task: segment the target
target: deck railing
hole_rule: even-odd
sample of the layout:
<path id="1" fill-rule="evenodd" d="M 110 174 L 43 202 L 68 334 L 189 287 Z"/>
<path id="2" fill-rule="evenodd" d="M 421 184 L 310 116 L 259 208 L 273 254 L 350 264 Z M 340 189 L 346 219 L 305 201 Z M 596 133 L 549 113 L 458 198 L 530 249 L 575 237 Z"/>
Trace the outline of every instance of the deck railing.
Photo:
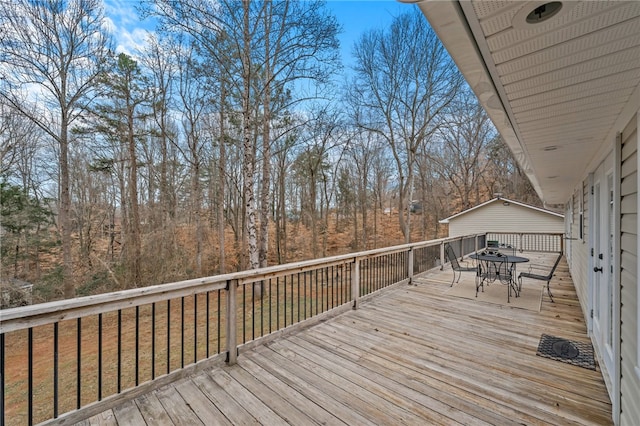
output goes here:
<path id="1" fill-rule="evenodd" d="M 11 309 L 0 311 L 0 425 L 23 425 L 46 421 L 70 423 L 103 411 L 123 398 L 131 398 L 221 361 L 236 362 L 239 351 L 292 328 L 294 324 L 312 324 L 325 316 L 357 307 L 361 299 L 368 297 L 389 286 L 410 282 L 414 275 L 444 265 L 444 243 L 450 243 L 461 256 L 484 248 L 488 239 L 486 233 L 469 236 L 441 239 L 210 277 Z"/>
<path id="2" fill-rule="evenodd" d="M 502 246 L 507 246 L 512 247 L 520 251 L 543 252 L 556 252 L 560 253 L 564 251 L 564 239 L 562 233 L 512 233 L 492 232 L 487 234 L 487 241 L 496 241 Z"/>

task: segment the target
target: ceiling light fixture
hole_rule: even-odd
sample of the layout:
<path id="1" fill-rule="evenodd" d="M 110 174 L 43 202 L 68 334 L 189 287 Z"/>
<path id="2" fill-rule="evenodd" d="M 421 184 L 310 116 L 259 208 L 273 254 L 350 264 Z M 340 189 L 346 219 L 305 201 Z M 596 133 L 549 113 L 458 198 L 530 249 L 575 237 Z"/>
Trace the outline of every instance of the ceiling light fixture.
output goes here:
<path id="1" fill-rule="evenodd" d="M 554 22 L 558 25 L 565 25 L 569 23 L 566 18 L 570 18 L 569 13 L 578 2 L 574 1 L 564 1 L 533 0 L 522 3 L 519 11 L 513 16 L 512 21 L 513 28 L 519 30 L 529 30 L 547 28 L 547 24 Z"/>
<path id="2" fill-rule="evenodd" d="M 536 24 L 541 23 L 549 19 L 557 14 L 561 10 L 563 6 L 561 2 L 557 1 L 552 1 L 538 6 L 528 13 L 526 17 L 526 22 L 530 24 Z"/>
<path id="3" fill-rule="evenodd" d="M 554 145 L 550 145 L 543 148 L 543 151 L 548 152 L 557 150 L 558 147 Z"/>

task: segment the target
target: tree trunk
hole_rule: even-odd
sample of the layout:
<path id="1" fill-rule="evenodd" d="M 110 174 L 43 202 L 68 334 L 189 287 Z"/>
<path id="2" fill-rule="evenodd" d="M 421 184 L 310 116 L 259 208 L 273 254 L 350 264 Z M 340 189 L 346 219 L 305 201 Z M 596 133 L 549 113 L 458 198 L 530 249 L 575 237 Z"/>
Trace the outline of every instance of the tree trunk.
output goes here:
<path id="1" fill-rule="evenodd" d="M 259 267 L 266 267 L 268 262 L 268 241 L 269 239 L 268 230 L 270 211 L 270 179 L 271 169 L 270 132 L 271 110 L 271 73 L 269 51 L 270 46 L 269 41 L 268 25 L 265 37 L 265 50 L 267 53 L 265 75 L 265 85 L 263 99 L 263 133 L 262 137 L 263 147 L 262 172 L 260 214 Z"/>
<path id="2" fill-rule="evenodd" d="M 246 237 L 249 265 L 249 269 L 257 269 L 259 266 L 259 257 L 257 239 L 257 226 L 255 202 L 254 180 L 255 168 L 255 146 L 251 131 L 251 103 L 250 94 L 252 73 L 251 72 L 251 41 L 249 16 L 250 6 L 250 0 L 243 0 L 242 4 L 243 10 L 243 40 L 244 44 L 242 54 L 243 70 L 242 74 L 243 86 L 242 106 L 243 110 L 243 147 L 244 151 L 243 160 L 243 187 L 245 214 Z"/>
<path id="3" fill-rule="evenodd" d="M 128 111 L 128 143 L 129 165 L 129 188 L 131 211 L 130 236 L 132 255 L 130 262 L 131 267 L 130 274 L 132 282 L 128 286 L 136 287 L 141 284 L 141 272 L 140 267 L 141 251 L 140 223 L 138 197 L 137 178 L 137 163 L 136 144 L 134 130 L 134 110 L 133 106 L 129 106 Z"/>
<path id="4" fill-rule="evenodd" d="M 225 217 L 224 213 L 225 197 L 226 150 L 225 141 L 225 110 L 224 106 L 226 101 L 226 87 L 224 81 L 221 81 L 220 108 L 220 112 L 219 119 L 220 123 L 219 148 L 217 197 L 217 220 L 218 232 L 219 254 L 219 273 L 222 274 L 226 273 L 225 238 Z"/>
<path id="5" fill-rule="evenodd" d="M 58 218 L 60 230 L 63 256 L 63 284 L 64 296 L 66 299 L 75 297 L 75 286 L 73 274 L 71 245 L 72 241 L 70 218 L 71 205 L 70 192 L 70 182 L 68 158 L 68 119 L 63 109 L 61 120 L 61 128 L 59 144 L 60 150 L 60 208 Z"/>

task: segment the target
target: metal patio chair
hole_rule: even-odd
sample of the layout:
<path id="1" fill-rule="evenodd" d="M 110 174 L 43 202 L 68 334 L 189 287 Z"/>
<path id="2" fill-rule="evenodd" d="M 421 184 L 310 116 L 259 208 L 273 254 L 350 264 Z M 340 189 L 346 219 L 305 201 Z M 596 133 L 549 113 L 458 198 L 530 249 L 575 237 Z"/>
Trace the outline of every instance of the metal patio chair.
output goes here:
<path id="1" fill-rule="evenodd" d="M 459 282 L 462 272 L 477 272 L 477 267 L 462 266 L 459 262 L 454 250 L 448 242 L 445 246 L 445 255 L 447 259 L 450 263 L 453 271 L 453 279 L 451 284 L 451 288 L 455 282 Z M 458 277 L 456 281 L 456 272 L 458 272 Z"/>

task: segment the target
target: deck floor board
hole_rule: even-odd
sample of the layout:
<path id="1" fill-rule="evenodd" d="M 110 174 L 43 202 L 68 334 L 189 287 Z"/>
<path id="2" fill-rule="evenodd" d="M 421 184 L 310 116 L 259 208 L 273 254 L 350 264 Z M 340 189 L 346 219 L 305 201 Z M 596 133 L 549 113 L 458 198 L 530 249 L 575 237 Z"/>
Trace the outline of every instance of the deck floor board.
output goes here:
<path id="1" fill-rule="evenodd" d="M 335 316 L 310 327 L 240 352 L 237 365 L 210 369 L 176 382 L 87 420 L 83 424 L 111 423 L 128 424 L 186 424 L 201 422 L 205 424 L 436 424 L 451 425 L 524 424 L 611 425 L 611 404 L 599 369 L 593 371 L 535 355 L 542 333 L 588 342 L 586 326 L 573 284 L 563 260 L 552 283 L 555 304 L 544 293 L 540 312 L 447 295 L 452 271 L 433 271 L 414 278 L 413 285 L 396 286 L 365 302 L 358 309 Z M 532 254 L 532 262 L 552 265 L 555 255 Z M 462 280 L 474 280 L 473 273 L 463 273 Z"/>

